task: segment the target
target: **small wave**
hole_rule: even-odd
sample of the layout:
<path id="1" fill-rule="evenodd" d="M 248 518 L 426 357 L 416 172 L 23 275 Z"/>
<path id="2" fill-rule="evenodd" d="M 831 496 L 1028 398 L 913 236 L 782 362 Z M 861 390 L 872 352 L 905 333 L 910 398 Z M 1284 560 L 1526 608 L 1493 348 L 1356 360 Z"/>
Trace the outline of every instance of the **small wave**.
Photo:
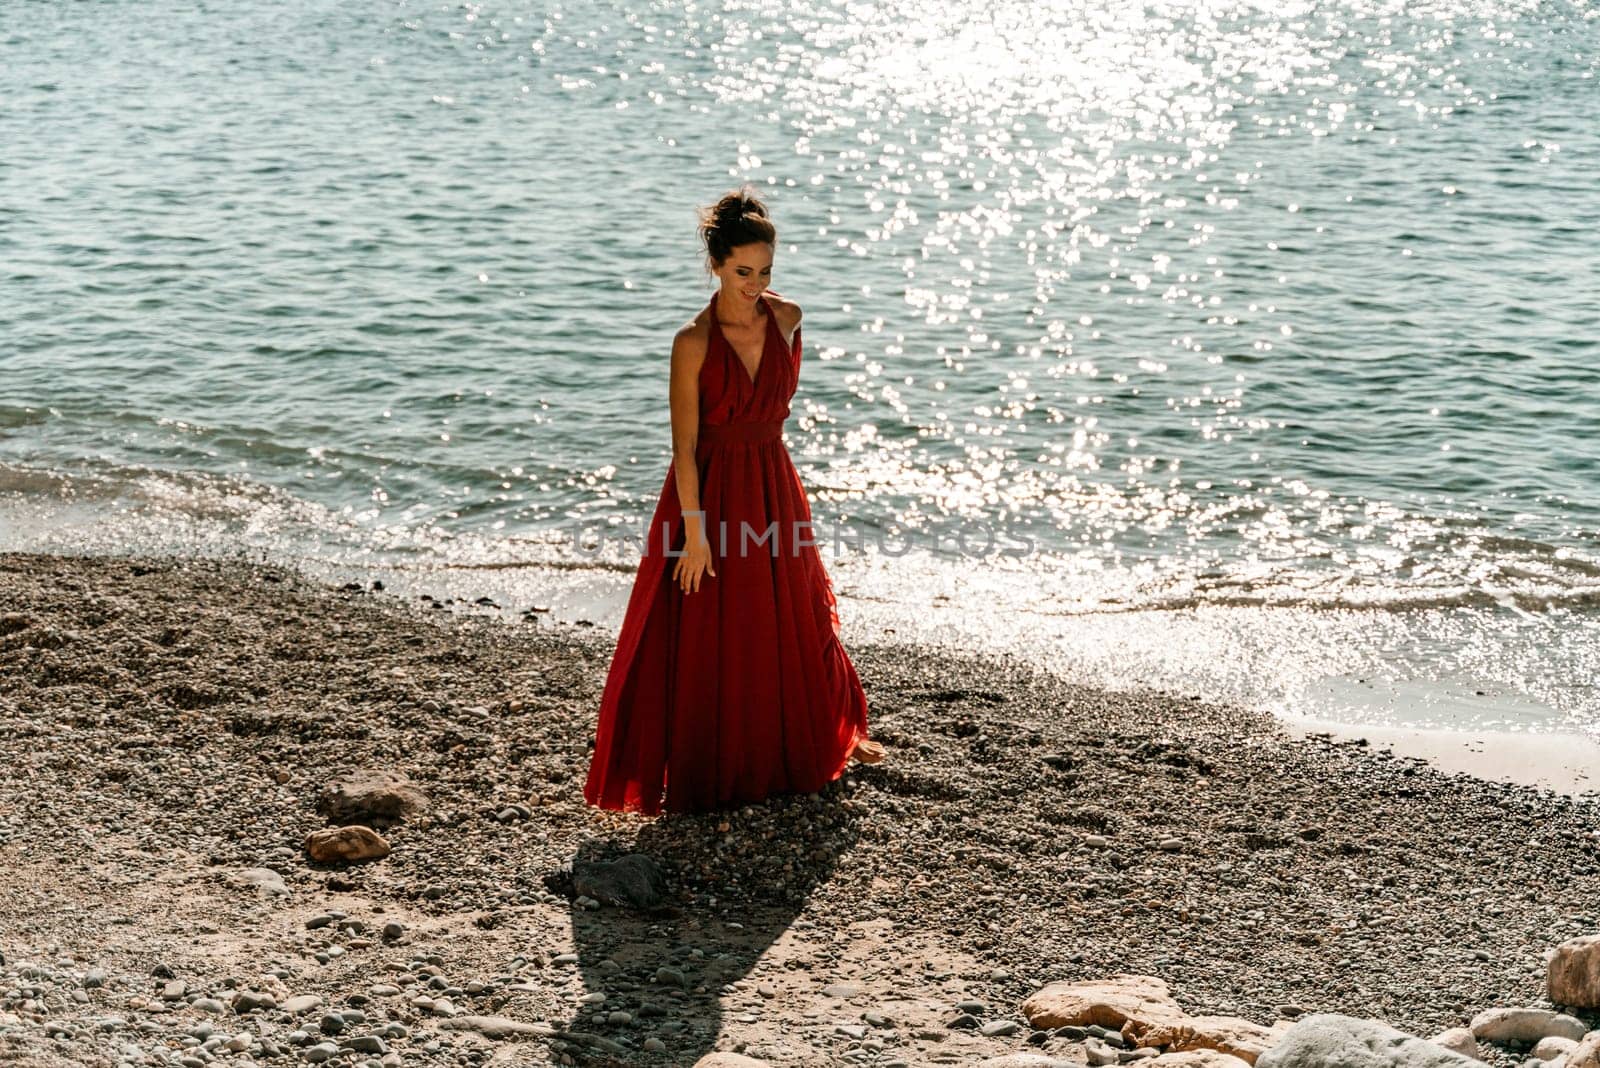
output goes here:
<path id="1" fill-rule="evenodd" d="M 576 576 L 626 576 L 638 567 L 637 547 L 621 540 L 601 553 L 580 553 L 566 531 L 557 528 L 515 531 L 446 529 L 426 517 L 379 522 L 375 512 L 327 506 L 243 475 L 166 470 L 128 465 L 86 463 L 69 470 L 0 462 L 0 499 L 36 507 L 31 538 L 61 547 L 91 538 L 102 551 L 179 552 L 261 549 L 306 563 L 379 567 L 418 574 L 560 572 Z M 1324 552 L 1267 564 L 1217 566 L 1173 557 L 1108 566 L 1100 553 L 1042 553 L 1019 575 L 998 562 L 984 569 L 990 597 L 1048 617 L 1080 617 L 1217 608 L 1299 608 L 1329 611 L 1399 612 L 1458 609 L 1498 609 L 1533 615 L 1600 608 L 1600 562 L 1569 549 L 1519 535 L 1448 527 L 1412 544 L 1409 551 L 1360 561 L 1361 568 L 1332 569 Z M 919 553 L 867 562 L 829 554 L 829 565 L 860 576 L 847 593 L 857 600 L 911 604 L 925 590 L 974 564 Z M 50 518 L 50 508 L 71 506 L 72 519 Z"/>
<path id="2" fill-rule="evenodd" d="M 1600 609 L 1600 586 L 1576 589 L 1506 591 L 1478 589 L 1432 590 L 1376 585 L 1358 592 L 1348 591 L 1336 594 L 1318 594 L 1302 591 L 1264 590 L 1254 593 L 1192 593 L 1156 598 L 1114 607 L 1098 607 L 1089 611 L 1177 611 L 1205 607 L 1245 608 L 1249 607 L 1398 612 L 1460 608 L 1502 608 L 1538 614 L 1560 609 Z M 1090 614 L 1086 611 L 1066 614 Z"/>
<path id="3" fill-rule="evenodd" d="M 28 407 L 0 404 L 0 431 L 20 429 L 44 424 L 50 417 L 50 409 L 43 407 Z"/>

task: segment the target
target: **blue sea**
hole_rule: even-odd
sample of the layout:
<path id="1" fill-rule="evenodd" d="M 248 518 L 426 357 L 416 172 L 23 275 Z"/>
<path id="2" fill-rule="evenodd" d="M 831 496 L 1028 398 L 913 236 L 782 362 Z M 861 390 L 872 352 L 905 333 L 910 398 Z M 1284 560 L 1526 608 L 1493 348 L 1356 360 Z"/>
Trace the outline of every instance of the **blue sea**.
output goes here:
<path id="1" fill-rule="evenodd" d="M 771 288 L 804 306 L 804 364 L 787 431 L 839 597 L 846 642 L 910 641 L 1016 655 L 1088 684 L 1180 692 L 1350 721 L 1600 733 L 1600 83 L 1600 9 L 1580 3 L 1115 4 L 946 0 L 750 2 L 141 2 L 0 4 L 0 550 L 189 553 L 274 560 L 332 579 L 381 578 L 395 594 L 493 600 L 504 615 L 619 623 L 639 551 L 625 536 L 649 518 L 671 457 L 666 374 L 672 333 L 709 301 L 694 208 L 747 181 L 766 202 L 780 233 Z M 995 529 L 1027 552 L 985 552 Z"/>

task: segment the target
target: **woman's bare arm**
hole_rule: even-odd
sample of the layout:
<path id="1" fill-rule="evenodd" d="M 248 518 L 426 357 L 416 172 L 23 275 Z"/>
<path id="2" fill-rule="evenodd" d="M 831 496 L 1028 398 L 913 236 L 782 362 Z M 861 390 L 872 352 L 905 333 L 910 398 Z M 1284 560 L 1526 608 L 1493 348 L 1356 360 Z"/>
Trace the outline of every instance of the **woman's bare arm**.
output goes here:
<path id="1" fill-rule="evenodd" d="M 677 494 L 685 518 L 686 546 L 704 534 L 703 517 L 700 513 L 700 490 L 697 457 L 699 414 L 699 376 L 708 351 L 709 327 L 698 318 L 676 332 L 671 352 L 669 392 L 672 446 Z"/>

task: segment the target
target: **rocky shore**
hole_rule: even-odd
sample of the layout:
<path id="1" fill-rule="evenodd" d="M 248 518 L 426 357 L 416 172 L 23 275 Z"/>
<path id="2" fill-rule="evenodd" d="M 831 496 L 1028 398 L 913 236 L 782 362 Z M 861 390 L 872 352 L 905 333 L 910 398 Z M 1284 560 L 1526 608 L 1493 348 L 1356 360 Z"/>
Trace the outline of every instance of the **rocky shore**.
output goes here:
<path id="1" fill-rule="evenodd" d="M 1456 776 L 1331 737 L 1292 738 L 1266 715 L 1168 693 L 1111 694 L 1074 687 L 1005 659 L 960 659 L 899 646 L 851 645 L 888 761 L 854 768 L 820 795 L 782 798 L 736 811 L 647 821 L 588 809 L 579 793 L 612 638 L 594 629 L 492 618 L 493 607 L 400 602 L 367 587 L 327 588 L 288 572 L 241 562 L 0 555 L 0 1065 L 332 1065 L 691 1064 L 720 1049 L 776 1065 L 1082 1064 L 1226 1064 L 1224 1056 L 1286 1068 L 1284 1036 L 1345 1017 L 1376 1019 L 1412 1036 L 1436 1036 L 1498 1007 L 1543 1011 L 1498 1038 L 1469 1033 L 1483 1062 L 1581 1065 L 1578 1048 L 1600 1017 L 1549 998 L 1550 953 L 1566 940 L 1600 931 L 1600 826 L 1593 801 Z M 1039 1001 L 1107 982 L 1149 983 L 1136 1000 L 1156 1015 L 1047 1016 Z M 1259 1044 L 1225 1053 L 1175 1052 L 1203 1017 L 1229 1017 Z M 360 820 L 370 860 L 330 859 L 313 834 Z M 649 858 L 632 883 L 604 882 L 605 864 L 629 855 Z M 1172 1041 L 1139 1048 L 1158 1024 Z"/>

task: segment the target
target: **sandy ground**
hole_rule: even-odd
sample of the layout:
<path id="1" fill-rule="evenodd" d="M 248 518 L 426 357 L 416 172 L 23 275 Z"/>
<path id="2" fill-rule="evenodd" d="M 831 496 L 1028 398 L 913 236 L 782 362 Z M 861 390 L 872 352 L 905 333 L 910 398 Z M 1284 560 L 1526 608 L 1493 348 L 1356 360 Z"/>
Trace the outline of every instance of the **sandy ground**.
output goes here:
<path id="1" fill-rule="evenodd" d="M 1321 734 L 1348 740 L 1363 739 L 1376 748 L 1385 749 L 1400 757 L 1423 760 L 1438 769 L 1504 783 L 1518 784 L 1579 797 L 1600 793 L 1600 741 L 1586 735 L 1569 732 L 1521 733 L 1408 727 L 1393 725 L 1353 725 L 1312 718 L 1293 718 L 1284 723 L 1291 733 L 1301 735 Z"/>
<path id="2" fill-rule="evenodd" d="M 588 809 L 580 794 L 611 638 L 591 629 L 489 620 L 241 563 L 0 555 L 0 1061 L 9 1064 L 302 1063 L 318 1042 L 374 1038 L 335 1064 L 689 1064 L 709 1049 L 743 1049 L 779 1065 L 964 1063 L 1032 1045 L 1070 1056 L 1070 1040 L 1026 1027 L 994 1035 L 948 1028 L 959 1001 L 983 1002 L 982 1022 L 1021 1021 L 1019 1002 L 1045 982 L 1133 971 L 1163 976 L 1185 1008 L 1271 1021 L 1311 1009 L 1375 1016 L 1425 1037 L 1490 1005 L 1541 1004 L 1544 951 L 1565 938 L 1600 928 L 1600 850 L 1592 800 L 1453 774 L 1337 737 L 1295 737 L 1266 715 L 1163 693 L 1109 694 L 1073 687 L 1004 659 L 954 659 L 890 645 L 852 648 L 889 761 L 853 768 L 820 795 L 778 798 L 736 811 L 646 820 Z M 301 850 L 323 785 L 352 767 L 403 772 L 427 794 L 428 808 L 385 829 L 392 854 L 356 865 L 317 865 Z M 567 861 L 636 852 L 654 856 L 668 873 L 667 903 L 659 912 L 579 908 L 544 882 Z M 511 1017 L 533 1030 L 502 1041 L 448 1026 L 471 1013 Z M 321 999 L 301 1012 L 230 1005 L 241 990 Z M 262 870 L 278 873 L 283 890 L 257 888 Z"/>

